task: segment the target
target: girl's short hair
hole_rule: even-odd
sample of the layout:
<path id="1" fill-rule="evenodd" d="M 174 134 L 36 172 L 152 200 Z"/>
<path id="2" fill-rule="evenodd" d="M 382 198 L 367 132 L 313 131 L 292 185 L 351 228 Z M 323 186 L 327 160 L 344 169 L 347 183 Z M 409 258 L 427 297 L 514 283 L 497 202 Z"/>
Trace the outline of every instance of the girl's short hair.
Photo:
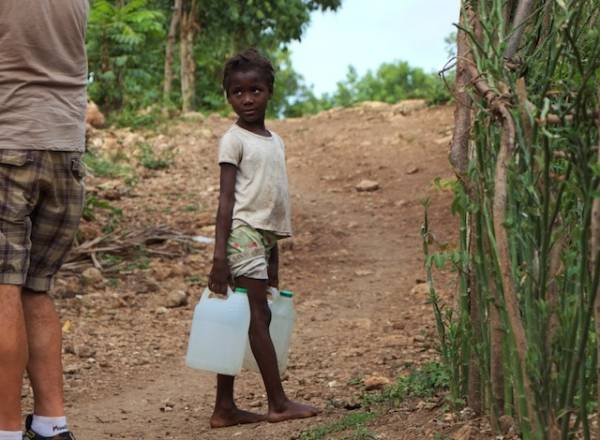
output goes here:
<path id="1" fill-rule="evenodd" d="M 272 63 L 256 49 L 250 48 L 234 56 L 227 61 L 224 68 L 223 77 L 223 89 L 227 94 L 231 76 L 235 72 L 246 72 L 251 70 L 255 70 L 260 72 L 268 86 L 270 92 L 272 93 L 274 85 L 275 79 L 274 69 Z"/>

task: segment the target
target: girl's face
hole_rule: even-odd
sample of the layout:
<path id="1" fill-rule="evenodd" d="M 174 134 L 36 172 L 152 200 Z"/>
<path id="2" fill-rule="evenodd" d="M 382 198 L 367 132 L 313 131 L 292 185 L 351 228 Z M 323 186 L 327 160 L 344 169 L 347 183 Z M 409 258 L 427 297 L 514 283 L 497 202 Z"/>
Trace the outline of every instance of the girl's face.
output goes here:
<path id="1" fill-rule="evenodd" d="M 239 118 L 245 122 L 250 124 L 263 123 L 267 107 L 271 94 L 267 83 L 260 71 L 254 70 L 236 71 L 231 75 L 227 92 L 227 97 L 228 101 Z"/>

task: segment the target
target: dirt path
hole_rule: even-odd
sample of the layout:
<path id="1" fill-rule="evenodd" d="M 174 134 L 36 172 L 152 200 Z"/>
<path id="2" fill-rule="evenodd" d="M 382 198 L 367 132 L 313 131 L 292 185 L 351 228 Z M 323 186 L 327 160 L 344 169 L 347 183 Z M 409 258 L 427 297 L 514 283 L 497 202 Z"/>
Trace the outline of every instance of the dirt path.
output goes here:
<path id="1" fill-rule="evenodd" d="M 434 328 L 425 290 L 414 286 L 423 278 L 420 232 L 423 210 L 420 200 L 427 196 L 432 199 L 432 219 L 441 240 L 450 240 L 454 221 L 448 212 L 449 194 L 433 189 L 433 178 L 450 176 L 445 155 L 452 114 L 448 108 L 408 110 L 397 107 L 366 106 L 358 109 L 335 111 L 314 118 L 273 122 L 272 127 L 286 139 L 297 236 L 282 248 L 282 285 L 297 292 L 298 318 L 285 388 L 293 398 L 312 402 L 325 410 L 315 419 L 271 425 L 267 424 L 210 431 L 207 424 L 214 395 L 214 377 L 187 369 L 183 364 L 187 327 L 200 288 L 194 288 L 190 305 L 162 314 L 154 312 L 161 293 L 124 297 L 128 307 L 113 309 L 106 315 L 108 286 L 92 302 L 73 311 L 75 299 L 62 301 L 64 315 L 76 326 L 66 343 L 75 345 L 66 364 L 84 365 L 68 376 L 69 416 L 77 435 L 84 440 L 99 439 L 287 439 L 302 430 L 348 413 L 342 407 L 362 391 L 356 380 L 375 374 L 394 379 L 412 364 L 435 358 Z M 218 177 L 210 164 L 214 157 L 214 139 L 230 122 L 212 119 L 203 123 L 214 133 L 201 143 L 197 127 L 181 129 L 171 139 L 180 146 L 175 169 L 151 176 L 122 204 L 135 203 L 163 209 L 172 197 L 185 204 L 198 198 L 198 192 L 189 186 L 209 187 L 205 203 L 206 213 L 214 209 L 214 190 Z M 381 438 L 396 439 L 431 438 L 430 414 L 426 409 L 414 414 L 394 417 L 373 429 Z M 237 389 L 239 405 L 264 412 L 264 391 L 257 375 L 250 373 L 242 374 Z M 194 270 L 206 270 L 210 248 L 183 262 Z M 96 346 L 91 368 L 81 363 L 79 343 Z M 358 193 L 353 187 L 364 178 L 379 182 L 381 190 Z M 194 232 L 210 232 L 210 227 L 197 225 Z M 162 188 L 160 197 L 151 196 L 152 188 Z M 157 272 L 152 265 L 141 273 Z M 185 221 L 168 217 L 174 225 Z M 184 176 L 196 176 L 186 183 Z"/>

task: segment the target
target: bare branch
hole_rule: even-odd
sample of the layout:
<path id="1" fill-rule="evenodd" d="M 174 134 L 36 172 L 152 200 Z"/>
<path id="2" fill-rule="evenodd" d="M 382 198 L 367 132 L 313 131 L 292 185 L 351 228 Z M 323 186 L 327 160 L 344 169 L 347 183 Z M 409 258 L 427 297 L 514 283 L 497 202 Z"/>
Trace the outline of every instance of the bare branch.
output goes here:
<path id="1" fill-rule="evenodd" d="M 510 36 L 509 41 L 504 54 L 504 58 L 507 60 L 512 60 L 517 51 L 525 28 L 525 24 L 528 18 L 535 0 L 520 0 L 513 22 L 512 31 L 512 35 Z"/>

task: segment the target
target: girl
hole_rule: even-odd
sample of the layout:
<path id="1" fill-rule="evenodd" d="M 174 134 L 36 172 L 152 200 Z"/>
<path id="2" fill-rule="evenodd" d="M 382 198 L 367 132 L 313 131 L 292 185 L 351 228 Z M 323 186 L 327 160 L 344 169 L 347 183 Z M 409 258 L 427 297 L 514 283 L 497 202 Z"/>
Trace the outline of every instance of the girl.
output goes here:
<path id="1" fill-rule="evenodd" d="M 278 240 L 292 235 L 284 143 L 278 135 L 266 129 L 264 120 L 268 102 L 273 93 L 274 70 L 270 61 L 251 48 L 231 58 L 225 65 L 223 85 L 228 101 L 238 117 L 237 121 L 223 136 L 219 144 L 220 192 L 216 228 L 216 237 L 213 266 L 209 278 L 209 287 L 213 292 L 225 294 L 229 283 L 247 289 L 251 316 L 249 332 L 250 345 L 262 375 L 268 398 L 268 412 L 266 416 L 242 411 L 236 407 L 233 397 L 234 376 L 218 375 L 216 404 L 210 423 L 213 428 L 263 421 L 278 422 L 290 419 L 315 416 L 318 412 L 316 408 L 289 400 L 282 387 L 275 353 L 269 332 L 270 312 L 267 301 L 267 289 L 269 285 L 278 287 Z"/>

